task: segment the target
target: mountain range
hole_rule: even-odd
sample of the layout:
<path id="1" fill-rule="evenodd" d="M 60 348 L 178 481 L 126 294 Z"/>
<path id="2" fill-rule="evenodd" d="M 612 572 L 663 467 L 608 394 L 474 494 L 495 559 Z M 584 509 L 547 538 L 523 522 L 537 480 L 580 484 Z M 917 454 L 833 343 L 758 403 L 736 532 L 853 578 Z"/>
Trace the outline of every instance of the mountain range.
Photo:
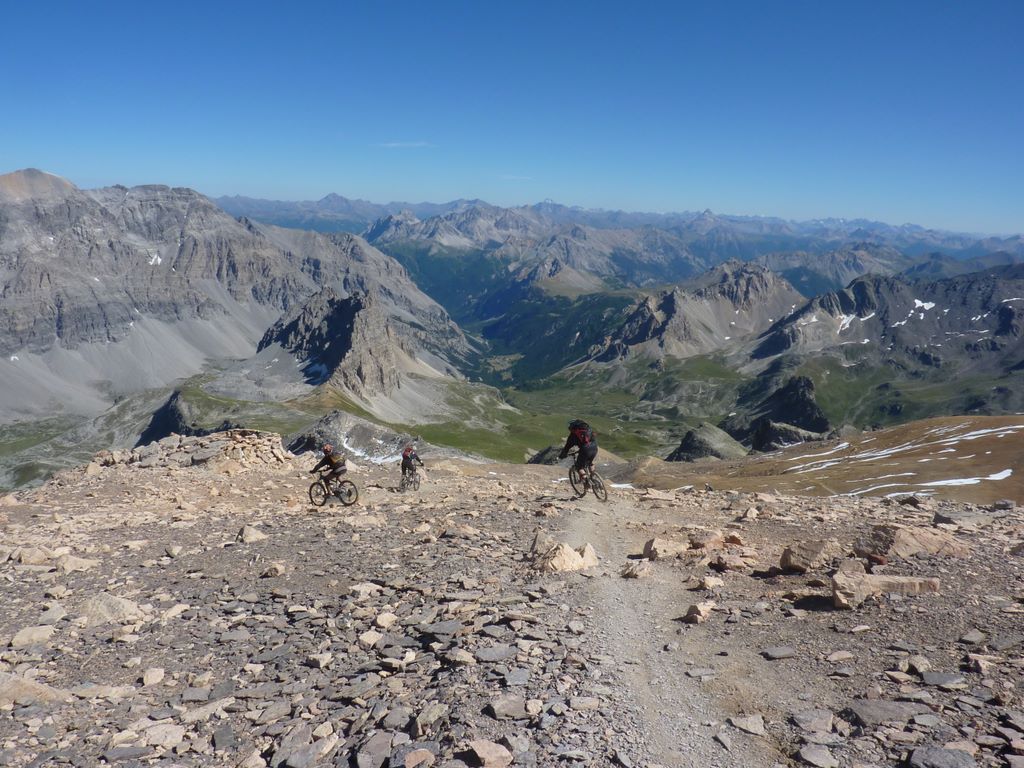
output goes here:
<path id="1" fill-rule="evenodd" d="M 64 180 L 33 170 L 0 177 L 0 274 L 3 302 L 0 308 L 0 412 L 6 420 L 35 413 L 97 412 L 119 395 L 164 384 L 201 371 L 208 361 L 249 355 L 273 321 L 326 286 L 342 294 L 373 293 L 394 321 L 395 333 L 429 356 L 440 369 L 451 371 L 469 352 L 469 344 L 443 308 L 417 288 L 399 264 L 357 236 L 289 230 L 232 217 L 192 190 L 155 186 L 80 190 Z"/>
<path id="2" fill-rule="evenodd" d="M 716 425 L 755 448 L 820 434 L 845 426 L 863 427 L 942 413 L 1003 413 L 1023 409 L 1024 246 L 1020 237 L 991 238 L 841 219 L 800 222 L 710 213 L 646 214 L 583 210 L 550 203 L 506 209 L 475 200 L 438 204 L 377 206 L 332 195 L 314 204 L 228 198 L 214 203 L 193 190 L 155 185 L 82 190 L 58 176 L 27 169 L 0 177 L 0 462 L 22 479 L 37 476 L 62 440 L 85 447 L 101 433 L 128 443 L 174 423 L 198 433 L 224 423 L 297 431 L 334 408 L 419 433 L 433 442 L 511 458 L 556 441 L 567 413 L 585 411 L 616 453 L 669 453 L 696 424 Z"/>

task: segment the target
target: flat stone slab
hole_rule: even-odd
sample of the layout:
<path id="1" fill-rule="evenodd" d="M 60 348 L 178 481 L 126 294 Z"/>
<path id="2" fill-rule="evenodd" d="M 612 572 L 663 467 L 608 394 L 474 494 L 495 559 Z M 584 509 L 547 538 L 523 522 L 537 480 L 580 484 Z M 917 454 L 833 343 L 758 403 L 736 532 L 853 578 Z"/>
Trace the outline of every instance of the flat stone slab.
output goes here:
<path id="1" fill-rule="evenodd" d="M 965 684 L 965 680 L 963 676 L 958 673 L 950 673 L 926 671 L 922 675 L 922 679 L 925 684 L 931 686 L 945 687 L 954 686 L 961 686 Z"/>
<path id="2" fill-rule="evenodd" d="M 495 646 L 483 647 L 475 650 L 474 654 L 479 661 L 486 662 L 497 662 L 506 660 L 516 655 L 517 651 L 516 647 L 508 645 L 493 645 Z"/>
<path id="3" fill-rule="evenodd" d="M 798 751 L 797 756 L 804 764 L 815 766 L 815 768 L 838 768 L 840 764 L 827 748 L 819 745 L 808 745 L 803 747 Z"/>
<path id="4" fill-rule="evenodd" d="M 763 718 L 760 714 L 755 714 L 750 716 L 738 717 L 730 717 L 728 720 L 729 724 L 747 733 L 754 735 L 762 736 L 766 735 Z"/>
<path id="5" fill-rule="evenodd" d="M 791 646 L 772 646 L 766 648 L 761 651 L 761 655 L 768 660 L 778 660 L 792 658 L 798 655 L 797 649 Z"/>
<path id="6" fill-rule="evenodd" d="M 973 757 L 965 751 L 935 747 L 919 747 L 912 752 L 909 762 L 910 768 L 976 768 L 977 763 Z"/>
<path id="7" fill-rule="evenodd" d="M 931 713 L 931 708 L 923 704 L 911 702 L 901 702 L 882 700 L 858 699 L 851 702 L 845 711 L 851 715 L 855 724 L 867 727 L 875 727 L 884 723 L 893 722 L 905 724 L 915 715 Z"/>

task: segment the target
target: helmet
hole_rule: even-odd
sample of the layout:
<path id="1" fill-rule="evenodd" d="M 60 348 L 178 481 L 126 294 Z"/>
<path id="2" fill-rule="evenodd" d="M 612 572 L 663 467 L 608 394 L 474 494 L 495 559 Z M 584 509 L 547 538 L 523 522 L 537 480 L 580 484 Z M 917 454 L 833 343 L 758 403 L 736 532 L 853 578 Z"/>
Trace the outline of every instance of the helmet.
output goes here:
<path id="1" fill-rule="evenodd" d="M 325 444 L 322 449 L 323 453 L 326 454 L 331 454 L 334 450 L 332 445 L 330 444 Z"/>

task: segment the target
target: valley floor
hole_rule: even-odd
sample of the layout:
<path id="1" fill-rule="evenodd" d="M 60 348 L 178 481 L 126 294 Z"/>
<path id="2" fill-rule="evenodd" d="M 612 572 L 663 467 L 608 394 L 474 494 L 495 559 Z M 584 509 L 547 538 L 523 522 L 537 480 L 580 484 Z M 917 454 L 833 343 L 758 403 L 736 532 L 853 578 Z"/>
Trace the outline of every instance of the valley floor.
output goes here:
<path id="1" fill-rule="evenodd" d="M 1024 516 L 1020 508 L 994 511 L 964 503 L 926 500 L 916 507 L 874 499 L 827 499 L 736 491 L 613 489 L 609 503 L 574 498 L 561 468 L 430 460 L 420 492 L 399 494 L 397 466 L 372 466 L 350 475 L 362 489 L 356 506 L 311 507 L 306 496 L 311 459 L 289 457 L 261 436 L 241 435 L 164 446 L 139 463 L 90 466 L 61 473 L 44 486 L 0 499 L 0 645 L 0 765 L 313 766 L 665 766 L 1020 766 L 1024 759 Z M 851 611 L 833 607 L 830 557 L 813 562 L 805 573 L 784 573 L 777 566 L 787 545 L 833 539 L 827 551 L 840 559 L 874 526 L 896 523 L 937 535 L 939 554 L 870 554 L 876 576 L 938 577 L 940 592 L 908 596 L 883 591 Z M 545 572 L 537 536 L 579 547 L 590 542 L 601 559 L 581 572 Z"/>

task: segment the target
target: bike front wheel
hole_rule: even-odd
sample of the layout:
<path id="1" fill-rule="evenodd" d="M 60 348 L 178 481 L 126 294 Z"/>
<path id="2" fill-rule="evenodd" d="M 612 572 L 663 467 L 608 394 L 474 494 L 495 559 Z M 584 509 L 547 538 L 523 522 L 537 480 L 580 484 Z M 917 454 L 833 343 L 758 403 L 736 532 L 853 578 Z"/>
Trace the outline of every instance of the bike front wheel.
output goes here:
<path id="1" fill-rule="evenodd" d="M 326 502 L 328 495 L 327 490 L 322 481 L 318 480 L 311 485 L 309 489 L 309 497 L 311 502 L 316 506 L 323 506 Z"/>
<path id="2" fill-rule="evenodd" d="M 358 490 L 356 486 L 352 481 L 346 480 L 341 480 L 335 493 L 343 505 L 350 506 L 358 500 Z"/>
<path id="3" fill-rule="evenodd" d="M 591 474 L 590 483 L 591 489 L 596 497 L 602 502 L 606 502 L 608 498 L 608 492 L 602 477 L 595 471 Z"/>
<path id="4" fill-rule="evenodd" d="M 573 468 L 569 469 L 569 479 L 575 494 L 577 497 L 581 497 L 585 495 L 587 489 L 586 480 L 584 476 Z"/>

